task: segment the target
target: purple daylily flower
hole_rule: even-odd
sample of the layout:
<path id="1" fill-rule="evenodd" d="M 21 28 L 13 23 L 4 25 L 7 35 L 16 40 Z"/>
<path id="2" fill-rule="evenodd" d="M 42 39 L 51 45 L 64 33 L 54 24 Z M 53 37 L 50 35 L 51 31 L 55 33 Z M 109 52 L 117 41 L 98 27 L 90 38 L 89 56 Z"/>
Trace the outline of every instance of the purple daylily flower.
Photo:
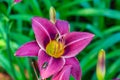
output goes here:
<path id="1" fill-rule="evenodd" d="M 61 69 L 63 70 L 61 70 L 57 73 L 53 75 L 52 80 L 69 80 L 71 74 L 75 79 L 76 80 L 81 80 L 81 73 L 82 75 L 81 70 L 79 63 L 80 62 L 76 59 L 78 58 L 73 57 L 72 58 L 68 58 L 64 59 L 66 60 L 64 67 Z"/>
<path id="2" fill-rule="evenodd" d="M 17 3 L 23 1 L 21 0 L 14 0 L 14 3 Z"/>
<path id="3" fill-rule="evenodd" d="M 36 39 L 36 41 L 29 42 L 25 44 L 18 49 L 16 53 L 16 56 L 38 56 L 38 64 L 40 71 L 40 75 L 42 78 L 43 79 L 47 78 L 53 75 L 58 72 L 62 69 L 63 69 L 62 72 L 69 73 L 71 72 L 69 70 L 73 71 L 73 72 L 70 73 L 78 80 L 76 76 L 82 76 L 79 73 L 81 73 L 81 70 L 79 69 L 80 72 L 77 73 L 77 69 L 75 73 L 73 70 L 76 69 L 74 68 L 79 66 L 73 62 L 75 60 L 70 59 L 71 63 L 69 62 L 69 58 L 74 57 L 88 45 L 92 39 L 94 35 L 90 33 L 86 32 L 69 32 L 69 25 L 67 21 L 59 20 L 55 20 L 57 21 L 54 23 L 44 18 L 36 17 L 33 18 L 32 19 L 32 27 L 34 31 Z M 64 65 L 68 63 L 72 65 Z M 74 66 L 71 64 L 75 64 L 77 66 Z M 67 66 L 69 67 L 66 71 L 66 68 Z M 63 67 L 64 66 L 64 69 Z"/>

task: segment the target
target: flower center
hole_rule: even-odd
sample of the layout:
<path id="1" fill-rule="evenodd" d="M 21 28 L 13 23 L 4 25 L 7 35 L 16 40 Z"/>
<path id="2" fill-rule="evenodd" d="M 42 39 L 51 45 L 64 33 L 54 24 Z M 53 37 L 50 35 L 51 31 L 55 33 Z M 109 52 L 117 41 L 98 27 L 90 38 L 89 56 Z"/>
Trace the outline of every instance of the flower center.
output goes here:
<path id="1" fill-rule="evenodd" d="M 51 41 L 47 44 L 46 49 L 47 54 L 55 58 L 58 58 L 62 56 L 64 52 L 64 44 L 61 42 L 54 40 Z"/>

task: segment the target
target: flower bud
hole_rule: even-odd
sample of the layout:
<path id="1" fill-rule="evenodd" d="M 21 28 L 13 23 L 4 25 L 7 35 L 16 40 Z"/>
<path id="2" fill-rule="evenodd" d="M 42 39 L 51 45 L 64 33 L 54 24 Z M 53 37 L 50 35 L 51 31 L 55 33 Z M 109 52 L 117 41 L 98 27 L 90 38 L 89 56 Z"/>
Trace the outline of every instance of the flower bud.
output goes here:
<path id="1" fill-rule="evenodd" d="M 56 12 L 54 8 L 52 6 L 50 9 L 50 21 L 55 24 L 56 20 Z"/>
<path id="2" fill-rule="evenodd" d="M 96 71 L 98 80 L 104 80 L 105 74 L 105 52 L 102 48 L 99 52 L 98 57 L 98 59 Z"/>

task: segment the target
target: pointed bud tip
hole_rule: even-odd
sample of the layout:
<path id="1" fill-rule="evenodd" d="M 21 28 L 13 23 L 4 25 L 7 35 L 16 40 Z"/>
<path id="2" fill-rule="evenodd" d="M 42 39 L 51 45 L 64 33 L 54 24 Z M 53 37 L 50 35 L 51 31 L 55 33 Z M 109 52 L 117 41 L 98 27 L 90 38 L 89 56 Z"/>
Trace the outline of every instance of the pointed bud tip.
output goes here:
<path id="1" fill-rule="evenodd" d="M 51 5 L 50 10 L 54 10 L 55 11 L 54 7 L 52 6 Z"/>
<path id="2" fill-rule="evenodd" d="M 100 52 L 105 53 L 104 49 L 101 49 Z"/>
<path id="3" fill-rule="evenodd" d="M 54 8 L 55 7 L 50 7 L 50 21 L 55 24 L 56 20 L 56 12 Z"/>
<path id="4" fill-rule="evenodd" d="M 99 55 L 97 56 L 101 57 L 105 57 L 105 53 L 104 49 L 102 49 L 99 51 Z"/>

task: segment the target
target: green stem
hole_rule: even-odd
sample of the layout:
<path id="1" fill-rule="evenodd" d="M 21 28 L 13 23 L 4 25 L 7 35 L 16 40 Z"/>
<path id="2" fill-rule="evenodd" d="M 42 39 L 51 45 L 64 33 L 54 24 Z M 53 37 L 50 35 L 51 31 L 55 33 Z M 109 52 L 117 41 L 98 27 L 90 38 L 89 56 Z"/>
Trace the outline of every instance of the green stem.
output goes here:
<path id="1" fill-rule="evenodd" d="M 17 78 L 15 74 L 15 70 L 14 66 L 12 62 L 13 62 L 12 58 L 11 47 L 10 49 L 10 44 L 9 31 L 9 27 L 10 26 L 6 25 L 6 39 L 7 51 L 8 54 L 11 67 L 11 71 L 12 71 L 14 76 L 14 80 L 18 79 Z M 7 23 L 6 22 L 6 24 L 7 24 Z"/>
<path id="2" fill-rule="evenodd" d="M 32 66 L 36 76 L 37 80 L 39 80 L 39 78 L 35 67 L 34 62 L 32 62 Z"/>
<path id="3" fill-rule="evenodd" d="M 17 80 L 16 74 L 15 73 L 15 69 L 13 63 L 11 50 L 10 43 L 9 33 L 9 29 L 11 26 L 10 21 L 8 20 L 9 21 L 5 21 L 5 27 L 6 35 L 6 39 L 7 51 L 9 58 L 10 63 L 11 67 L 10 65 L 11 69 L 11 70 L 13 74 L 13 79 L 16 80 Z M 11 9 L 13 5 L 14 4 L 9 3 L 8 11 L 7 14 L 9 20 L 9 15 L 10 15 Z"/>

